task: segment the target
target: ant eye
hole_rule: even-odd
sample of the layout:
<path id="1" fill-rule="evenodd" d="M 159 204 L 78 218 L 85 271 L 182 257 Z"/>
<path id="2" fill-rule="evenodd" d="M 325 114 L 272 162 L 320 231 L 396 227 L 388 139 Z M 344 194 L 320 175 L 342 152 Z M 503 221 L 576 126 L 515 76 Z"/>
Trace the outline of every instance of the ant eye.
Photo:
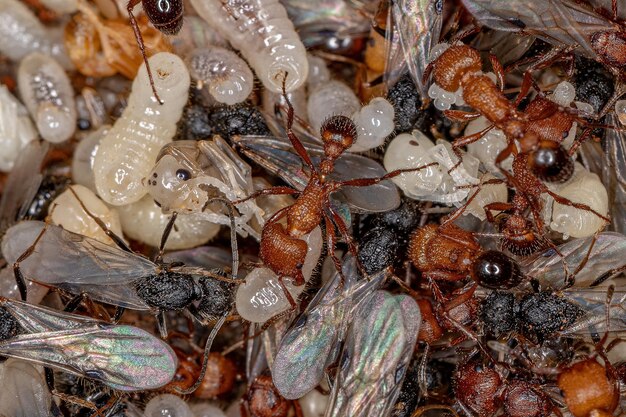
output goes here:
<path id="1" fill-rule="evenodd" d="M 503 253 L 498 251 L 491 250 L 483 253 L 474 260 L 472 270 L 473 277 L 481 286 L 493 289 L 508 289 L 517 286 L 521 281 L 523 277 L 520 271 L 518 264 L 512 259 Z"/>
<path id="2" fill-rule="evenodd" d="M 176 177 L 181 180 L 184 181 L 186 181 L 190 179 L 191 178 L 191 174 L 188 170 L 184 169 L 181 168 L 176 171 Z"/>
<path id="3" fill-rule="evenodd" d="M 551 182 L 562 183 L 570 179 L 573 174 L 574 168 L 574 163 L 562 146 L 556 142 L 547 140 L 542 140 L 539 144 L 539 148 L 531 153 L 529 161 L 530 167 L 533 173 L 540 179 L 547 182 Z"/>

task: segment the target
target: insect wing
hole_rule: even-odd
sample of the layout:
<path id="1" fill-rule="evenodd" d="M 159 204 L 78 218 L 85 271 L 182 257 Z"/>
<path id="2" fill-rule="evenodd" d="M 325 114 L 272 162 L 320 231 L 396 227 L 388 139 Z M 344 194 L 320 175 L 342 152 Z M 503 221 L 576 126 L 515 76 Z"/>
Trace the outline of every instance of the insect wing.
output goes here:
<path id="1" fill-rule="evenodd" d="M 23 361 L 10 359 L 0 365 L 0 383 L 2 387 L 0 391 L 0 416 L 23 417 L 51 417 L 55 414 L 51 413 L 52 397 L 50 392 L 46 385 L 42 369 L 33 364 Z"/>
<path id="2" fill-rule="evenodd" d="M 20 263 L 21 271 L 27 279 L 65 289 L 74 293 L 85 293 L 96 300 L 134 309 L 148 309 L 147 305 L 138 297 L 130 284 L 135 280 L 155 273 L 156 265 L 148 259 L 84 236 L 67 231 L 60 227 L 36 221 L 26 221 L 9 228 L 2 242 L 2 252 L 9 263 L 14 263 L 35 241 L 45 227 L 46 229 L 38 241 L 32 254 Z"/>
<path id="3" fill-rule="evenodd" d="M 595 58 L 596 55 L 591 46 L 590 39 L 593 34 L 617 29 L 613 23 L 582 5 L 570 0 L 548 0 L 544 1 L 524 0 L 513 2 L 504 2 L 496 0 L 463 0 L 463 3 L 468 10 L 480 23 L 493 29 L 508 31 L 522 31 L 527 34 L 534 35 L 556 46 L 566 46 L 579 45 L 590 56 Z"/>
<path id="4" fill-rule="evenodd" d="M 402 65 L 406 64 L 418 91 L 423 98 L 427 97 L 428 86 L 423 83 L 423 75 L 428 63 L 431 49 L 438 42 L 441 32 L 443 8 L 443 0 L 399 0 L 392 2 L 391 11 L 393 22 L 394 34 L 401 45 L 401 54 L 391 52 L 389 63 L 401 61 Z M 396 71 L 392 63 L 390 68 L 386 71 Z M 397 48 L 390 48 L 390 50 L 397 50 Z"/>
<path id="5" fill-rule="evenodd" d="M 568 300 L 576 304 L 584 313 L 570 326 L 559 333 L 565 336 L 571 336 L 588 337 L 592 334 L 597 335 L 601 337 L 607 330 L 607 307 L 606 303 L 607 287 L 599 287 L 597 288 L 587 288 L 581 289 L 575 288 L 569 289 L 564 292 Z M 621 338 L 626 336 L 626 291 L 614 291 L 609 305 L 608 320 L 609 325 L 608 331 L 611 336 Z"/>
<path id="6" fill-rule="evenodd" d="M 273 363 L 272 372 L 274 383 L 282 396 L 288 399 L 298 399 L 316 387 L 320 382 L 328 365 L 335 361 L 339 347 L 338 340 L 343 339 L 348 320 L 346 318 L 352 308 L 358 304 L 364 297 L 379 287 L 385 274 L 380 272 L 369 280 L 356 281 L 357 275 L 355 260 L 351 258 L 344 263 L 343 272 L 345 279 L 342 287 L 342 277 L 338 272 L 318 293 L 290 330 L 284 335 Z"/>
<path id="7" fill-rule="evenodd" d="M 87 327 L 41 333 L 24 334 L 0 343 L 0 355 L 22 359 L 59 369 L 75 375 L 99 381 L 115 389 L 126 391 L 133 391 L 155 389 L 163 386 L 170 382 L 175 373 L 177 365 L 176 355 L 170 347 L 162 341 L 141 329 L 131 326 L 119 326 L 104 324 L 98 324 Z"/>
<path id="8" fill-rule="evenodd" d="M 42 181 L 43 176 L 40 172 L 42 162 L 49 149 L 48 142 L 33 141 L 20 153 L 14 167 L 9 175 L 0 200 L 0 237 L 20 218 L 24 216 Z"/>
<path id="9" fill-rule="evenodd" d="M 299 190 L 303 190 L 308 182 L 309 175 L 308 170 L 294 152 L 291 144 L 287 138 L 278 137 L 241 136 L 234 139 L 235 143 L 241 148 L 244 154 L 272 173 L 279 176 L 290 185 Z M 364 187 L 346 187 L 341 189 L 334 194 L 338 199 L 347 203 L 354 210 L 367 213 L 387 211 L 398 207 L 400 203 L 400 198 L 397 188 L 391 181 L 387 180 L 375 185 Z M 357 154 L 347 153 L 339 157 L 335 163 L 335 171 L 329 176 L 334 180 L 341 181 L 359 178 L 379 178 L 387 173 L 378 162 Z M 306 142 L 305 146 L 314 164 L 319 164 L 324 154 L 322 146 Z"/>
<path id="10" fill-rule="evenodd" d="M 369 298 L 361 303 L 353 318 L 341 357 L 339 372 L 334 386 L 330 404 L 325 417 L 387 415 L 396 400 L 416 342 L 420 314 L 416 303 L 412 301 L 413 305 L 404 297 L 395 297 L 384 291 L 377 291 Z M 417 318 L 416 324 L 409 322 Z"/>
<path id="11" fill-rule="evenodd" d="M 603 143 L 605 144 L 603 163 L 601 168 L 603 181 L 609 195 L 609 207 L 611 207 L 611 220 L 615 230 L 621 233 L 626 233 L 626 134 L 616 129 L 607 129 Z M 614 114 L 610 112 L 607 122 L 613 125 L 618 125 L 618 121 Z"/>
<path id="12" fill-rule="evenodd" d="M 623 267 L 626 263 L 624 256 L 626 252 L 626 236 L 615 232 L 603 232 L 598 234 L 594 241 L 594 236 L 583 238 L 575 239 L 561 245 L 557 248 L 563 257 L 559 256 L 554 250 L 550 249 L 526 266 L 526 275 L 538 279 L 543 285 L 555 289 L 563 288 L 565 272 L 564 265 L 572 275 L 576 271 L 574 287 L 587 287 L 599 284 L 602 281 L 611 277 L 616 269 Z M 588 255 L 586 263 L 581 267 Z M 589 253 L 589 247 L 594 245 Z"/>

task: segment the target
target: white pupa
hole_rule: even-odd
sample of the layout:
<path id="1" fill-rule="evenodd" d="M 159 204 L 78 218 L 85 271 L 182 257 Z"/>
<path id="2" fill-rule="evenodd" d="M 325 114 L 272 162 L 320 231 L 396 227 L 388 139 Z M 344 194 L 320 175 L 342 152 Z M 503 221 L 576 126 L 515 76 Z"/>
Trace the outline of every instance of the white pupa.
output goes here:
<path id="1" fill-rule="evenodd" d="M 284 8 L 277 0 L 191 0 L 191 3 L 198 14 L 231 43 L 233 47 L 241 52 L 265 87 L 275 92 L 281 92 L 284 78 L 287 74 L 285 89 L 289 92 L 296 89 L 306 81 L 308 73 L 308 63 L 306 50 Z"/>
<path id="2" fill-rule="evenodd" d="M 144 63 L 141 67 L 133 83 L 127 106 L 121 116 L 101 141 L 94 162 L 95 185 L 99 195 L 105 202 L 116 206 L 128 204 L 138 201 L 148 192 L 142 184 L 142 179 L 148 175 L 162 146 L 171 142 L 176 130 L 176 125 L 182 114 L 183 107 L 187 101 L 190 82 L 189 72 L 181 59 L 174 54 L 163 52 L 152 56 L 149 60 L 152 71 L 155 87 L 164 104 L 159 104 L 152 92 Z"/>
<path id="3" fill-rule="evenodd" d="M 0 84 L 0 150 L 0 171 L 5 172 L 9 172 L 12 168 L 20 152 L 28 143 L 37 138 L 37 131 L 33 125 L 26 109 L 9 91 L 6 86 Z"/>
<path id="4" fill-rule="evenodd" d="M 17 77 L 19 91 L 23 101 L 36 124 L 38 131 L 43 139 L 53 143 L 63 142 L 71 138 L 76 130 L 77 114 L 73 88 L 65 70 L 52 58 L 48 55 L 37 52 L 33 52 L 23 59 L 20 64 Z"/>
<path id="5" fill-rule="evenodd" d="M 163 233 L 171 215 L 163 214 L 161 208 L 157 206 L 151 196 L 146 195 L 139 201 L 118 208 L 122 229 L 125 235 L 132 239 L 139 241 L 154 247 L 159 247 Z M 195 213 L 188 214 L 180 213 L 166 243 L 165 250 L 178 250 L 192 248 L 208 242 L 218 233 L 220 226 L 205 219 L 202 215 Z"/>
<path id="6" fill-rule="evenodd" d="M 252 72 L 245 61 L 232 51 L 216 46 L 211 46 L 194 50 L 187 60 L 192 78 L 197 80 L 197 88 L 206 87 L 213 98 L 221 103 L 232 105 L 242 102 L 249 96 L 253 88 L 254 78 Z"/>
<path id="7" fill-rule="evenodd" d="M 566 183 L 557 185 L 553 184 L 548 185 L 555 193 L 576 203 L 585 204 L 597 212 L 608 217 L 608 195 L 605 187 L 597 175 L 590 172 L 580 164 L 576 163 L 574 175 Z M 580 238 L 591 236 L 606 226 L 606 222 L 591 212 L 573 207 L 553 202 L 551 215 L 550 228 L 568 237 Z"/>
<path id="8" fill-rule="evenodd" d="M 113 241 L 97 223 L 94 219 L 90 217 L 82 207 L 80 201 L 86 207 L 89 212 L 97 217 L 114 233 L 121 238 L 122 230 L 118 213 L 114 208 L 110 208 L 95 195 L 94 192 L 84 186 L 75 184 L 71 186 L 73 192 L 69 189 L 60 194 L 50 205 L 49 212 L 53 223 L 60 226 L 69 231 L 92 238 L 107 244 L 114 245 Z"/>

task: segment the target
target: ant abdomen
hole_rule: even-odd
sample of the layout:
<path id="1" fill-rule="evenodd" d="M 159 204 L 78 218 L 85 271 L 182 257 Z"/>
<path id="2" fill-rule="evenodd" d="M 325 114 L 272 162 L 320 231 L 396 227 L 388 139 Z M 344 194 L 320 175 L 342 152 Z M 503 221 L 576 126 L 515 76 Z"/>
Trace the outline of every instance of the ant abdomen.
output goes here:
<path id="1" fill-rule="evenodd" d="M 356 125 L 352 119 L 346 116 L 340 115 L 336 115 L 328 118 L 324 121 L 320 129 L 321 138 L 324 142 L 325 151 L 329 157 L 336 158 L 356 141 L 357 135 L 357 129 Z"/>
<path id="2" fill-rule="evenodd" d="M 147 16 L 156 29 L 167 35 L 176 35 L 182 27 L 183 23 L 183 4 L 182 0 L 160 0 L 156 1 L 145 1 L 141 3 Z"/>
<path id="3" fill-rule="evenodd" d="M 513 215 L 502 221 L 499 226 L 500 230 L 503 234 L 501 242 L 502 248 L 517 256 L 528 256 L 545 247 L 546 242 L 540 235 L 533 230 L 531 222 L 518 215 Z"/>
<path id="4" fill-rule="evenodd" d="M 531 170 L 536 177 L 547 182 L 562 183 L 570 179 L 574 172 L 574 163 L 565 150 L 559 143 L 548 140 L 541 140 L 537 149 L 531 152 L 528 160 Z"/>
<path id="5" fill-rule="evenodd" d="M 263 229 L 261 239 L 259 256 L 264 263 L 276 273 L 281 276 L 287 276 L 297 279 L 302 278 L 302 268 L 308 249 L 307 241 L 290 236 L 287 232 L 282 224 L 273 222 L 268 222 Z"/>

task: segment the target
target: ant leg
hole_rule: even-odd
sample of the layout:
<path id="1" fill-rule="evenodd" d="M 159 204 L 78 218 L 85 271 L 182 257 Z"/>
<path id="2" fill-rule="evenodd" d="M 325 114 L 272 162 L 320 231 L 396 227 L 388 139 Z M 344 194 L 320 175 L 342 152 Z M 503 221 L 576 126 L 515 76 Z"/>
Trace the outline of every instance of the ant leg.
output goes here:
<path id="1" fill-rule="evenodd" d="M 122 316 L 126 309 L 123 307 L 117 306 L 113 317 L 111 321 L 111 322 L 115 324 L 119 322 L 120 321 Z"/>
<path id="2" fill-rule="evenodd" d="M 337 258 L 337 257 L 334 251 L 336 246 L 335 228 L 330 218 L 324 213 L 324 218 L 326 229 L 327 245 L 328 249 L 328 253 L 332 260 L 336 269 L 340 275 L 342 286 L 345 281 L 345 278 L 342 272 L 342 267 L 341 260 Z"/>
<path id="3" fill-rule="evenodd" d="M 178 212 L 173 212 L 171 217 L 168 222 L 161 237 L 159 248 L 159 252 L 155 260 L 155 264 L 161 264 L 163 259 L 164 249 L 170 234 L 173 228 L 178 215 Z"/>
<path id="4" fill-rule="evenodd" d="M 124 240 L 108 228 L 104 222 L 97 216 L 92 213 L 85 205 L 80 198 L 74 189 L 70 186 L 68 189 L 74 196 L 83 210 L 100 228 L 108 237 L 112 239 L 115 244 L 121 249 L 128 252 L 133 253 L 132 249 L 124 242 Z"/>
<path id="5" fill-rule="evenodd" d="M 279 276 L 278 278 L 279 284 L 280 284 L 287 299 L 293 311 L 297 309 L 297 304 L 288 290 L 284 282 L 284 276 Z"/>
<path id="6" fill-rule="evenodd" d="M 224 198 L 212 198 L 207 201 L 207 204 L 214 201 L 218 201 L 224 204 L 228 210 L 230 222 L 231 246 L 232 257 L 231 276 L 233 280 L 236 280 L 238 276 L 239 258 L 236 227 L 235 216 L 234 212 L 235 210 L 234 204 L 230 201 Z"/>
<path id="7" fill-rule="evenodd" d="M 411 417 L 420 417 L 426 413 L 431 410 L 445 410 L 445 412 L 437 415 L 445 415 L 449 414 L 453 417 L 459 417 L 459 414 L 451 407 L 446 405 L 440 404 L 433 404 L 429 405 L 425 405 L 420 407 L 414 411 Z M 466 410 L 464 406 L 461 406 L 464 411 L 465 411 L 467 415 L 473 415 L 467 410 Z"/>
<path id="8" fill-rule="evenodd" d="M 27 286 L 26 281 L 21 271 L 19 264 L 29 257 L 34 251 L 37 244 L 47 230 L 48 224 L 46 223 L 31 246 L 28 247 L 25 252 L 20 255 L 17 260 L 13 263 L 13 267 L 14 277 L 19 290 L 22 301 L 26 301 L 27 295 Z"/>
<path id="9" fill-rule="evenodd" d="M 295 416 L 296 417 L 304 417 L 303 411 L 300 405 L 298 400 L 293 400 L 292 404 L 294 408 Z"/>
<path id="10" fill-rule="evenodd" d="M 139 0 L 129 0 L 127 7 L 127 11 L 129 15 L 130 23 L 134 33 L 136 40 L 141 52 L 146 68 L 151 87 L 155 97 L 158 102 L 162 105 L 163 101 L 159 97 L 155 87 L 152 74 L 148 60 L 145 50 L 144 42 L 137 22 L 133 14 L 133 10 L 135 6 L 142 2 Z"/>
<path id="11" fill-rule="evenodd" d="M 348 246 L 348 249 L 354 258 L 358 269 L 364 277 L 367 277 L 368 275 L 359 260 L 357 248 L 350 234 L 346 225 L 340 215 L 334 211 L 332 207 L 329 206 L 329 210 L 331 214 L 333 222 L 337 227 L 340 233 Z M 340 275 L 342 270 L 339 270 Z M 340 276 L 344 279 L 343 275 Z"/>
<path id="12" fill-rule="evenodd" d="M 495 217 L 491 211 L 506 211 L 514 209 L 514 206 L 510 203 L 493 202 L 495 203 L 490 203 L 484 206 L 485 214 L 486 212 L 487 220 L 491 223 L 495 223 Z"/>
<path id="13" fill-rule="evenodd" d="M 418 368 L 418 385 L 422 394 L 423 394 L 424 398 L 428 398 L 428 391 L 427 372 L 427 368 L 428 358 L 430 351 L 430 344 L 427 342 Z"/>
<path id="14" fill-rule="evenodd" d="M 301 158 L 311 171 L 312 172 L 317 173 L 317 170 L 302 143 L 292 130 L 293 126 L 295 112 L 292 104 L 286 92 L 286 83 L 288 72 L 286 72 L 282 84 L 283 96 L 286 102 L 288 107 L 287 114 L 287 134 L 289 139 L 300 158 Z"/>
<path id="15" fill-rule="evenodd" d="M 580 203 L 576 203 L 553 192 L 546 188 L 544 191 L 549 195 L 554 198 L 555 201 L 560 204 L 565 205 L 593 213 L 595 215 L 605 221 L 609 223 L 611 222 L 610 218 L 603 215 L 592 209 L 592 208 L 585 204 Z"/>
<path id="16" fill-rule="evenodd" d="M 72 298 L 65 306 L 63 310 L 64 312 L 73 313 L 79 306 L 83 300 L 85 296 L 83 293 L 80 294 Z"/>
<path id="17" fill-rule="evenodd" d="M 470 135 L 460 137 L 454 140 L 451 147 L 455 150 L 462 146 L 466 146 L 473 143 L 477 142 L 479 140 L 486 134 L 495 127 L 493 124 L 480 131 Z"/>
<path id="18" fill-rule="evenodd" d="M 163 340 L 167 340 L 168 333 L 167 332 L 167 327 L 166 323 L 165 312 L 163 311 L 159 311 L 156 316 L 157 320 L 157 325 L 160 335 Z"/>
<path id="19" fill-rule="evenodd" d="M 492 66 L 492 68 L 496 76 L 499 86 L 501 92 L 505 91 L 504 90 L 505 84 L 505 78 L 504 70 L 501 63 L 493 53 L 489 53 L 489 60 Z"/>
<path id="20" fill-rule="evenodd" d="M 56 396 L 60 398 L 65 401 L 73 403 L 92 410 L 99 416 L 104 417 L 100 410 L 92 403 L 74 396 L 57 392 L 55 388 L 54 378 L 54 374 L 52 369 L 48 367 L 44 367 L 44 375 L 47 386 L 52 395 Z"/>
<path id="21" fill-rule="evenodd" d="M 205 344 L 204 352 L 203 361 L 200 373 L 194 385 L 187 389 L 181 389 L 175 386 L 174 391 L 180 395 L 189 395 L 195 392 L 199 386 L 200 386 L 204 379 L 207 368 L 209 354 L 211 350 L 212 344 L 219 331 L 225 322 L 230 312 L 227 312 L 220 317 L 211 331 L 209 335 Z"/>
<path id="22" fill-rule="evenodd" d="M 266 189 L 259 190 L 242 199 L 232 201 L 232 205 L 237 205 L 249 200 L 254 199 L 260 196 L 265 195 L 286 195 L 299 194 L 302 192 L 290 187 L 279 186 L 275 187 L 271 187 Z"/>
<path id="23" fill-rule="evenodd" d="M 365 187 L 377 184 L 388 179 L 393 178 L 401 174 L 405 173 L 418 171 L 429 167 L 439 165 L 437 162 L 433 162 L 419 167 L 413 168 L 399 169 L 389 172 L 381 177 L 375 178 L 367 178 L 355 179 L 343 181 L 337 183 L 337 188 L 345 186 Z"/>
<path id="24" fill-rule="evenodd" d="M 487 185 L 496 184 L 500 184 L 504 182 L 503 180 L 497 178 L 493 178 L 475 185 L 470 185 L 466 186 L 456 187 L 457 189 L 464 188 L 478 188 L 467 200 L 464 204 L 447 217 L 445 221 L 440 225 L 443 227 L 453 222 L 461 216 L 468 206 L 475 198 L 482 189 L 482 186 Z"/>
<path id="25" fill-rule="evenodd" d="M 466 122 L 471 121 L 476 119 L 483 114 L 479 112 L 469 112 L 458 110 L 445 110 L 444 115 L 449 119 L 453 121 L 462 122 Z"/>

